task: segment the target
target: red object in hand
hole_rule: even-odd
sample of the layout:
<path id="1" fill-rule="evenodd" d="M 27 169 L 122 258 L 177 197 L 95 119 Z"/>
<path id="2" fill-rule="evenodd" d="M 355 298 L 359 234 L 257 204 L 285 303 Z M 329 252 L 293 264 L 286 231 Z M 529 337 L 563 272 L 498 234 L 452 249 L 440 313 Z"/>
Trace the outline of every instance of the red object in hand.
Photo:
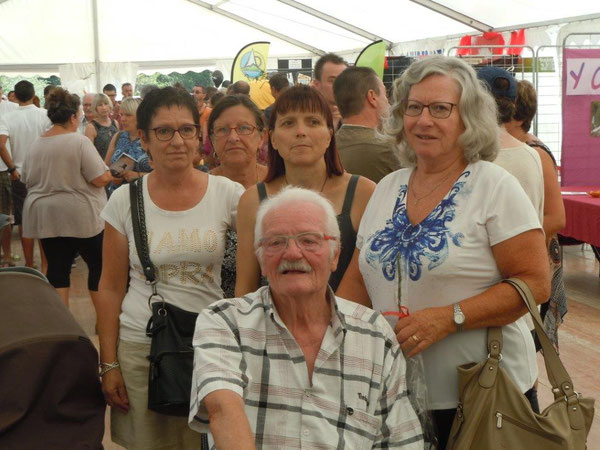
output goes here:
<path id="1" fill-rule="evenodd" d="M 402 318 L 410 316 L 409 315 L 409 311 L 407 307 L 405 306 L 401 306 L 399 311 L 388 311 L 382 312 L 383 317 L 384 316 L 397 316 L 398 318 Z"/>

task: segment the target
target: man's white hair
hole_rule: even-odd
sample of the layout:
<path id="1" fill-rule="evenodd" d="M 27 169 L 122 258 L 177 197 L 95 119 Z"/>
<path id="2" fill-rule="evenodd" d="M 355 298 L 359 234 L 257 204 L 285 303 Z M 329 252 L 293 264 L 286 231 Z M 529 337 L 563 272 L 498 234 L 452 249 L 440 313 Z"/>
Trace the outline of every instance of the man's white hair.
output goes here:
<path id="1" fill-rule="evenodd" d="M 325 230 L 319 230 L 328 235 L 335 237 L 337 239 L 329 241 L 330 245 L 330 257 L 332 258 L 340 244 L 340 230 L 332 203 L 316 191 L 293 186 L 287 186 L 274 196 L 267 199 L 260 204 L 257 212 L 255 225 L 254 240 L 255 251 L 260 263 L 262 260 L 262 247 L 259 246 L 260 241 L 263 237 L 263 224 L 265 216 L 270 212 L 281 207 L 296 203 L 310 203 L 319 207 L 323 210 L 325 217 Z"/>

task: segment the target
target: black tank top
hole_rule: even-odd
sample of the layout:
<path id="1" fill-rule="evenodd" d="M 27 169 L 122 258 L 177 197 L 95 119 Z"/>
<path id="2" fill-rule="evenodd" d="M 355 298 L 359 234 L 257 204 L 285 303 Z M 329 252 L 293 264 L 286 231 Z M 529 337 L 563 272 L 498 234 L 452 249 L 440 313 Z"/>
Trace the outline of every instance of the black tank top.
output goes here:
<path id="1" fill-rule="evenodd" d="M 350 215 L 359 175 L 352 175 L 349 181 L 347 188 L 341 213 L 337 217 L 338 224 L 340 228 L 341 238 L 341 251 L 336 271 L 332 273 L 329 280 L 329 284 L 335 293 L 347 268 L 352 258 L 356 243 L 356 232 L 353 227 Z M 264 182 L 257 183 L 257 190 L 259 197 L 259 203 L 267 198 L 266 186 Z"/>
<path id="2" fill-rule="evenodd" d="M 532 140 L 528 142 L 526 142 L 527 145 L 531 147 L 536 147 L 540 148 L 546 152 L 551 158 L 554 164 L 555 168 L 557 167 L 557 163 L 555 158 L 550 149 L 541 141 L 537 139 L 536 140 Z"/>

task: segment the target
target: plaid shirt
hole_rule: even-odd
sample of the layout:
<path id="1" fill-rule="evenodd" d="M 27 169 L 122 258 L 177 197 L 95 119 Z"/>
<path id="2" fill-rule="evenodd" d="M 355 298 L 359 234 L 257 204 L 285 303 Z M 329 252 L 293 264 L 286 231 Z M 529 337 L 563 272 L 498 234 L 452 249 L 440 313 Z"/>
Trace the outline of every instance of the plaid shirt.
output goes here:
<path id="1" fill-rule="evenodd" d="M 393 332 L 381 315 L 360 305 L 335 297 L 332 292 L 328 292 L 332 307 L 331 323 L 327 329 L 316 359 L 311 384 L 302 350 L 279 316 L 272 302 L 268 286 L 242 298 L 228 299 L 213 304 L 199 314 L 193 343 L 195 352 L 190 419 L 190 427 L 203 432 L 210 431 L 207 412 L 202 400 L 208 394 L 221 388 L 237 392 L 245 400 L 245 412 L 254 435 L 257 449 L 280 449 L 297 448 L 310 449 L 423 448 L 421 427 L 407 396 L 405 378 L 405 361 Z"/>

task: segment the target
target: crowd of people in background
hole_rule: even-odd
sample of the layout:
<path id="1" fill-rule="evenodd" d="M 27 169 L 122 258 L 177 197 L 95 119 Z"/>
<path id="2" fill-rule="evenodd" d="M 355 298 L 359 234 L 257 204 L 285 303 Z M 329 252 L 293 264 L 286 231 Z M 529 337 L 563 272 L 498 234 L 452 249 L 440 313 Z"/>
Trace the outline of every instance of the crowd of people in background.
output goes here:
<path id="1" fill-rule="evenodd" d="M 20 235 L 26 266 L 34 268 L 34 240 L 40 240 L 41 269 L 68 307 L 71 265 L 79 255 L 89 267 L 88 288 L 97 316 L 103 393 L 111 411 L 111 439 L 127 448 L 201 448 L 202 433 L 211 432 L 217 447 L 234 442 L 238 448 L 252 448 L 254 440 L 267 448 L 304 439 L 312 445 L 335 448 L 391 447 L 424 448 L 422 425 L 406 397 L 405 358 L 422 357 L 437 446 L 445 448 L 458 403 L 456 366 L 486 356 L 486 327 L 502 326 L 505 342 L 503 366 L 537 411 L 535 346 L 519 295 L 503 279 L 516 276 L 526 281 L 542 309 L 548 333 L 558 347 L 557 331 L 566 309 L 556 234 L 565 224 L 554 156 L 529 130 L 537 108 L 533 86 L 498 67 L 474 69 L 459 58 L 431 57 L 415 62 L 389 87 L 370 67 L 350 67 L 339 55 L 327 54 L 316 61 L 312 85 L 292 84 L 286 73 L 272 73 L 268 80 L 275 103 L 261 110 L 250 97 L 250 83 L 218 81 L 217 86 L 143 86 L 136 96 L 132 83 L 122 83 L 119 101 L 115 84 L 106 84 L 101 92 L 79 96 L 53 85 L 44 90 L 44 109 L 36 105 L 33 84 L 21 80 L 0 104 L 0 214 L 11 215 Z M 146 333 L 151 292 L 136 247 L 129 194 L 132 183 L 139 178 L 142 191 L 150 257 L 158 275 L 157 291 L 177 307 L 200 314 L 196 327 L 194 381 L 190 417 L 165 416 L 147 409 L 150 340 Z M 13 266 L 10 226 L 1 234 L 2 267 Z M 404 310 L 411 314 L 389 322 L 374 312 Z M 309 411 L 307 424 L 300 425 L 298 411 Z"/>

